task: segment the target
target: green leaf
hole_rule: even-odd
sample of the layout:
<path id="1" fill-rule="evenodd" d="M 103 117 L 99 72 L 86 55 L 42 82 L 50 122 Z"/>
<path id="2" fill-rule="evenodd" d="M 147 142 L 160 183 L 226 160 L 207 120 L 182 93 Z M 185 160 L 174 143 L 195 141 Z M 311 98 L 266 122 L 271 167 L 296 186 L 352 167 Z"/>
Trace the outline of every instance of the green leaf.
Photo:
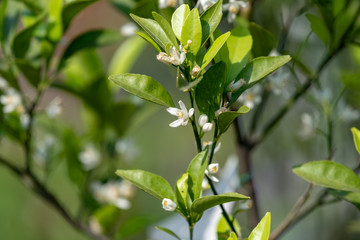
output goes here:
<path id="1" fill-rule="evenodd" d="M 155 20 L 157 21 L 164 31 L 168 38 L 171 42 L 174 47 L 179 50 L 178 41 L 177 43 L 176 37 L 169 22 L 163 17 L 159 14 L 155 12 L 152 13 Z"/>
<path id="2" fill-rule="evenodd" d="M 140 32 L 135 31 L 136 34 L 138 35 L 151 45 L 156 51 L 161 52 L 162 50 L 156 42 L 149 36 L 146 33 Z"/>
<path id="3" fill-rule="evenodd" d="M 137 2 L 135 6 L 132 10 L 131 13 L 140 17 L 149 18 L 153 17 L 151 13 L 154 11 L 158 12 L 159 11 L 158 6 L 158 1 L 154 0 L 137 0 Z M 130 0 L 126 0 L 128 1 Z"/>
<path id="4" fill-rule="evenodd" d="M 35 87 L 37 87 L 41 79 L 41 69 L 33 64 L 29 61 L 25 59 L 16 59 L 15 62 L 17 66 L 30 83 Z"/>
<path id="5" fill-rule="evenodd" d="M 98 209 L 93 213 L 93 215 L 97 220 L 102 228 L 102 232 L 106 234 L 110 233 L 112 229 L 118 222 L 121 215 L 121 210 L 115 206 L 111 205 L 105 205 Z"/>
<path id="6" fill-rule="evenodd" d="M 237 201 L 242 200 L 246 200 L 250 198 L 246 196 L 241 194 L 235 193 L 223 193 L 225 194 L 215 195 L 211 195 L 199 198 L 195 200 L 194 201 L 191 206 L 191 213 L 192 219 L 196 222 L 199 220 L 204 211 L 215 206 L 229 202 Z"/>
<path id="7" fill-rule="evenodd" d="M 237 236 L 236 235 L 233 231 L 232 233 L 231 231 L 230 236 L 227 240 L 238 240 Z"/>
<path id="8" fill-rule="evenodd" d="M 202 80 L 196 87 L 195 96 L 196 102 L 200 112 L 205 114 L 209 117 L 209 121 L 215 118 L 215 113 L 220 107 L 221 98 L 223 93 L 226 76 L 226 66 L 224 62 L 219 62 L 207 70 L 203 76 Z"/>
<path id="9" fill-rule="evenodd" d="M 212 44 L 206 53 L 202 61 L 201 70 L 203 70 L 212 60 L 218 52 L 222 47 L 230 35 L 230 32 L 227 32 L 216 39 Z"/>
<path id="10" fill-rule="evenodd" d="M 224 216 L 221 216 L 221 217 L 217 225 L 217 234 L 218 240 L 227 240 L 229 235 L 229 233 L 230 235 L 232 230 Z M 236 231 L 236 232 L 240 233 L 241 232 L 241 228 L 238 221 L 231 216 L 230 215 L 230 219 L 232 222 Z"/>
<path id="11" fill-rule="evenodd" d="M 218 1 L 203 13 L 200 18 L 202 31 L 202 44 L 204 44 L 209 37 L 215 30 L 219 24 L 221 20 L 222 16 L 222 0 L 218 0 Z"/>
<path id="12" fill-rule="evenodd" d="M 250 22 L 249 28 L 251 35 L 253 39 L 253 43 L 252 50 L 254 54 L 254 57 L 265 56 L 267 56 L 275 46 L 276 42 L 274 35 L 263 27 L 252 22 L 251 24 Z"/>
<path id="13" fill-rule="evenodd" d="M 189 173 L 184 173 L 177 181 L 175 189 L 176 189 L 176 194 L 178 201 L 179 205 L 184 212 L 186 213 L 186 210 L 188 206 L 188 190 L 189 186 L 188 185 Z"/>
<path id="14" fill-rule="evenodd" d="M 190 11 L 184 23 L 181 34 L 181 42 L 183 46 L 186 46 L 188 40 L 191 40 L 192 42 L 189 48 L 189 51 L 193 56 L 194 59 L 201 46 L 202 33 L 201 24 L 198 11 L 196 8 L 195 8 Z"/>
<path id="15" fill-rule="evenodd" d="M 6 11 L 8 3 L 8 0 L 3 0 L 2 2 L 1 0 L 0 7 L 0 30 L 1 28 L 0 35 L 0 39 L 1 45 L 3 48 L 4 44 L 3 46 L 4 36 L 4 32 L 5 26 L 4 26 L 6 15 Z"/>
<path id="16" fill-rule="evenodd" d="M 48 30 L 47 28 L 48 33 L 48 37 L 51 41 L 56 42 L 60 39 L 63 33 L 62 18 L 62 14 L 61 16 L 62 11 L 63 1 L 61 0 L 51 0 L 49 4 L 48 15 Z"/>
<path id="17" fill-rule="evenodd" d="M 355 127 L 351 128 L 351 129 L 353 136 L 355 146 L 359 154 L 360 154 L 360 131 L 356 128 Z"/>
<path id="18" fill-rule="evenodd" d="M 205 170 L 207 166 L 207 159 L 208 149 L 197 154 L 192 161 L 191 161 L 187 170 L 187 172 L 189 175 L 188 186 L 190 189 L 189 193 L 192 200 L 198 199 L 200 195 L 201 191 L 201 187 L 204 176 Z"/>
<path id="19" fill-rule="evenodd" d="M 176 9 L 172 16 L 171 22 L 173 31 L 176 37 L 180 40 L 181 40 L 181 33 L 186 19 L 190 12 L 190 9 L 188 5 L 186 4 L 182 4 L 181 6 Z"/>
<path id="20" fill-rule="evenodd" d="M 44 3 L 42 1 L 34 0 L 16 0 L 23 3 L 28 9 L 34 13 L 41 13 L 39 12 L 43 11 L 43 6 L 40 6 Z"/>
<path id="21" fill-rule="evenodd" d="M 325 160 L 321 161 L 314 161 L 303 164 L 293 167 L 293 172 L 300 177 L 307 181 L 323 187 L 335 189 L 339 190 L 348 191 L 360 192 L 360 178 L 349 168 L 341 164 L 334 162 Z"/>
<path id="22" fill-rule="evenodd" d="M 247 87 L 255 85 L 271 73 L 291 60 L 291 57 L 287 55 L 282 56 L 264 57 L 259 57 L 254 59 L 241 71 L 237 77 L 237 79 L 243 79 L 247 83 Z M 230 105 L 236 101 L 245 88 L 242 87 L 236 92 L 232 94 L 232 98 L 229 104 Z"/>
<path id="23" fill-rule="evenodd" d="M 248 240 L 267 240 L 269 239 L 270 231 L 271 219 L 271 215 L 268 211 L 256 227 L 254 228 L 249 237 Z"/>
<path id="24" fill-rule="evenodd" d="M 333 190 L 329 190 L 329 193 L 334 196 L 342 199 L 351 203 L 355 206 L 360 210 L 360 193 L 355 192 L 341 191 Z"/>
<path id="25" fill-rule="evenodd" d="M 181 240 L 181 238 L 177 236 L 174 232 L 166 228 L 158 226 L 155 227 L 155 228 L 164 232 L 170 235 L 179 240 Z"/>
<path id="26" fill-rule="evenodd" d="M 218 125 L 219 133 L 221 134 L 227 131 L 227 130 L 235 119 L 239 116 L 243 114 L 247 113 L 251 110 L 246 106 L 245 105 L 241 107 L 240 107 L 238 111 L 234 112 L 233 111 L 229 112 L 225 112 L 219 115 L 218 118 Z"/>
<path id="27" fill-rule="evenodd" d="M 142 51 L 146 45 L 144 41 L 140 38 L 136 36 L 132 36 L 134 37 L 129 38 L 121 44 L 114 54 L 110 62 L 109 67 L 109 72 L 108 70 L 109 75 L 119 74 L 129 72 Z"/>
<path id="28" fill-rule="evenodd" d="M 330 38 L 330 33 L 326 25 L 323 20 L 316 16 L 311 14 L 307 14 L 306 16 L 311 24 L 311 28 L 312 30 L 319 38 L 321 40 L 327 45 L 329 44 Z"/>
<path id="29" fill-rule="evenodd" d="M 36 29 L 42 21 L 45 15 L 41 15 L 33 24 L 24 29 L 18 33 L 16 35 L 13 41 L 12 46 L 12 51 L 15 57 L 18 58 L 24 58 L 29 48 L 31 40 L 33 36 L 33 34 Z"/>
<path id="30" fill-rule="evenodd" d="M 125 74 L 113 75 L 108 78 L 125 90 L 139 97 L 152 102 L 165 106 L 169 106 L 174 107 L 173 101 L 170 95 L 167 91 L 162 85 L 152 78 L 145 75 L 133 74 L 127 73 L 129 74 Z"/>
<path id="31" fill-rule="evenodd" d="M 63 8 L 62 13 L 62 23 L 64 33 L 67 30 L 75 16 L 85 8 L 91 4 L 97 2 L 97 0 L 84 0 L 80 1 L 75 1 L 67 3 Z"/>
<path id="32" fill-rule="evenodd" d="M 160 46 L 163 51 L 165 51 L 166 47 L 168 44 L 172 45 L 171 41 L 168 37 L 165 32 L 159 24 L 155 20 L 144 18 L 142 18 L 132 14 L 130 14 L 134 21 L 139 24 L 152 39 Z"/>
<path id="33" fill-rule="evenodd" d="M 242 26 L 239 26 L 231 30 L 231 34 L 227 40 L 225 45 L 221 49 L 215 58 L 215 62 L 223 61 L 226 63 L 228 70 L 228 74 L 226 82 L 227 84 L 234 80 L 247 63 L 248 56 L 251 49 L 253 40 L 247 28 Z M 216 34 L 219 35 L 219 31 L 215 31 Z"/>
<path id="34" fill-rule="evenodd" d="M 124 179 L 128 180 L 139 188 L 158 199 L 163 200 L 164 198 L 168 198 L 177 203 L 176 198 L 171 186 L 165 179 L 157 175 L 146 171 L 140 170 L 116 170 L 116 174 Z"/>
<path id="35" fill-rule="evenodd" d="M 122 37 L 118 31 L 106 30 L 91 30 L 91 31 L 83 33 L 76 37 L 75 38 L 69 45 L 66 49 L 62 57 L 61 61 L 60 66 L 65 63 L 66 60 L 77 52 L 84 49 L 90 48 L 94 48 L 103 46 L 111 44 L 120 41 Z"/>

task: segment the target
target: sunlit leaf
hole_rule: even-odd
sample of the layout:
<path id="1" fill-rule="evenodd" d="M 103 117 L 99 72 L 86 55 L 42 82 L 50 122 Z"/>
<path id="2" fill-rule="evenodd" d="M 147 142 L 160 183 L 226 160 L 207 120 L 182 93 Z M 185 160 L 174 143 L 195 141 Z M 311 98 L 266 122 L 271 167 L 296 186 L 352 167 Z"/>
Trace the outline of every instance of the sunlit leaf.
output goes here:
<path id="1" fill-rule="evenodd" d="M 214 31 L 217 27 L 221 20 L 222 16 L 222 0 L 218 0 L 218 1 L 203 13 L 200 18 L 202 30 L 202 44 L 205 42 Z"/>
<path id="2" fill-rule="evenodd" d="M 360 154 L 360 131 L 356 128 L 355 127 L 351 128 L 351 129 L 353 136 L 355 146 L 359 154 Z"/>
<path id="3" fill-rule="evenodd" d="M 256 227 L 254 228 L 249 237 L 248 240 L 267 240 L 269 239 L 270 231 L 271 219 L 271 215 L 268 211 Z"/>
<path id="4" fill-rule="evenodd" d="M 342 199 L 351 203 L 355 206 L 360 210 L 360 193 L 356 192 L 342 191 L 333 190 L 329 190 L 329 193 L 334 196 Z"/>
<path id="5" fill-rule="evenodd" d="M 171 22 L 173 31 L 176 36 L 180 41 L 181 39 L 181 34 L 182 30 L 185 20 L 190 12 L 190 9 L 188 5 L 186 4 L 184 4 L 182 5 L 176 9 L 172 16 Z"/>
<path id="6" fill-rule="evenodd" d="M 218 240 L 227 240 L 229 235 L 232 231 L 231 226 L 230 228 L 229 224 L 224 216 L 221 216 L 221 217 L 218 222 L 217 227 L 217 232 Z M 241 232 L 241 228 L 239 223 L 235 217 L 235 219 L 231 216 L 230 215 L 230 219 L 232 222 L 236 231 L 236 232 L 240 233 Z"/>
<path id="7" fill-rule="evenodd" d="M 188 206 L 188 192 L 189 184 L 188 186 L 189 173 L 184 173 L 177 181 L 175 189 L 176 191 L 176 195 L 178 200 L 179 206 L 180 206 L 182 210 L 186 210 L 186 209 Z"/>
<path id="8" fill-rule="evenodd" d="M 201 28 L 201 24 L 198 11 L 196 8 L 195 8 L 190 11 L 184 23 L 181 34 L 181 42 L 183 46 L 187 45 L 188 40 L 191 40 L 192 42 L 190 45 L 189 50 L 192 54 L 195 57 L 201 46 L 202 32 Z"/>
<path id="9" fill-rule="evenodd" d="M 146 33 L 140 32 L 135 31 L 136 34 L 138 35 L 152 46 L 156 51 L 161 52 L 162 50 L 156 42 L 149 36 Z"/>
<path id="10" fill-rule="evenodd" d="M 170 41 L 175 48 L 179 49 L 178 43 L 176 39 L 176 37 L 169 22 L 163 17 L 159 14 L 155 12 L 152 13 L 154 18 L 159 24 L 162 28 Z"/>
<path id="11" fill-rule="evenodd" d="M 201 187 L 204 176 L 204 173 L 207 166 L 207 157 L 208 151 L 206 150 L 197 154 L 192 161 L 191 161 L 187 170 L 187 172 L 189 175 L 188 185 L 190 189 L 190 195 L 193 201 L 194 200 L 198 198 L 199 198 L 201 191 Z"/>
<path id="12" fill-rule="evenodd" d="M 227 32 L 216 39 L 212 44 L 206 53 L 204 57 L 202 62 L 201 69 L 202 70 L 210 63 L 221 48 L 224 44 L 230 35 L 230 32 Z"/>

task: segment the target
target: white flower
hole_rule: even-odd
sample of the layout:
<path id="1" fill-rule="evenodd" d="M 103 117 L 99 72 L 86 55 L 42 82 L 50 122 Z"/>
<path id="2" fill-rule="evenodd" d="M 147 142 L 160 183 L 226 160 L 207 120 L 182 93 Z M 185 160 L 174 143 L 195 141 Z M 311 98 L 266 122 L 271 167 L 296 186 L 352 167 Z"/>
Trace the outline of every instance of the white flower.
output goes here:
<path id="1" fill-rule="evenodd" d="M 239 207 L 241 210 L 246 210 L 250 209 L 253 205 L 253 201 L 251 200 L 244 200 L 246 201 L 242 201 Z"/>
<path id="2" fill-rule="evenodd" d="M 165 198 L 164 198 L 162 202 L 162 206 L 164 210 L 169 211 L 175 211 L 176 207 L 177 207 L 176 203 L 174 203 L 171 199 Z"/>
<path id="3" fill-rule="evenodd" d="M 174 108 L 173 107 L 167 108 L 167 110 L 171 115 L 176 116 L 179 118 L 173 122 L 169 124 L 170 127 L 174 127 L 185 126 L 187 125 L 190 117 L 192 117 L 194 110 L 195 109 L 191 108 L 188 113 L 186 106 L 180 99 L 179 103 L 180 109 Z"/>
<path id="4" fill-rule="evenodd" d="M 202 144 L 202 148 L 205 148 L 207 146 L 211 147 L 213 143 L 212 141 L 204 141 Z M 214 154 L 218 152 L 220 150 L 221 146 L 221 142 L 220 142 L 215 146 L 214 153 Z"/>
<path id="5" fill-rule="evenodd" d="M 6 80 L 2 77 L 0 75 L 0 89 L 2 90 L 6 90 L 8 88 L 8 84 Z"/>
<path id="6" fill-rule="evenodd" d="M 183 0 L 159 0 L 159 8 L 161 9 L 165 8 L 170 7 L 174 8 L 182 4 L 183 4 Z"/>
<path id="7" fill-rule="evenodd" d="M 129 37 L 135 35 L 135 31 L 139 30 L 138 29 L 138 27 L 135 23 L 131 22 L 127 22 L 129 23 L 125 23 L 120 29 L 120 33 L 125 37 Z"/>
<path id="8" fill-rule="evenodd" d="M 62 108 L 61 106 L 62 102 L 61 98 L 57 97 L 50 102 L 46 109 L 47 114 L 50 118 L 54 118 L 56 116 L 60 115 L 62 112 Z"/>
<path id="9" fill-rule="evenodd" d="M 27 129 L 30 123 L 30 116 L 26 113 L 24 113 L 20 115 L 20 122 L 23 128 L 26 129 Z"/>
<path id="10" fill-rule="evenodd" d="M 247 3 L 243 1 L 231 0 L 229 0 L 229 3 L 223 5 L 223 9 L 224 11 L 228 11 L 228 14 L 227 19 L 229 23 L 232 23 L 235 19 L 237 15 L 240 11 L 241 8 L 245 8 L 247 7 Z"/>
<path id="11" fill-rule="evenodd" d="M 315 128 L 316 130 L 315 122 L 312 116 L 308 113 L 303 113 L 301 116 L 301 124 L 298 133 L 299 136 L 304 139 L 307 139 L 311 137 L 315 134 Z"/>
<path id="12" fill-rule="evenodd" d="M 205 114 L 203 114 L 199 116 L 199 118 L 198 122 L 200 127 L 201 127 L 205 126 L 203 125 L 208 122 L 208 116 Z"/>
<path id="13" fill-rule="evenodd" d="M 4 113 L 8 113 L 12 112 L 22 105 L 21 101 L 21 97 L 20 95 L 15 89 L 11 88 L 7 90 L 5 94 L 0 97 L 0 101 L 4 106 L 3 111 Z"/>
<path id="14" fill-rule="evenodd" d="M 254 108 L 255 106 L 256 105 L 260 103 L 262 99 L 261 96 L 262 88 L 260 85 L 256 85 L 249 89 L 248 89 L 243 93 L 242 93 L 237 101 L 246 106 L 250 109 Z"/>
<path id="15" fill-rule="evenodd" d="M 202 128 L 203 131 L 206 132 L 210 132 L 211 131 L 213 127 L 213 123 L 210 123 L 208 122 L 204 124 Z"/>
<path id="16" fill-rule="evenodd" d="M 202 182 L 202 186 L 201 184 L 202 190 L 206 190 L 210 188 L 209 182 L 208 182 L 207 178 L 204 178 Z"/>
<path id="17" fill-rule="evenodd" d="M 49 159 L 51 150 L 53 146 L 56 142 L 56 140 L 54 136 L 50 134 L 48 134 L 38 141 L 35 147 L 35 160 L 41 167 L 45 167 L 46 161 L 50 160 Z"/>
<path id="18" fill-rule="evenodd" d="M 115 144 L 115 148 L 116 152 L 122 156 L 122 159 L 129 162 L 133 160 L 139 153 L 139 151 L 131 140 L 127 139 L 118 139 Z"/>
<path id="19" fill-rule="evenodd" d="M 102 227 L 98 220 L 95 216 L 91 216 L 89 219 L 89 226 L 91 230 L 95 233 L 100 234 L 102 234 Z"/>
<path id="20" fill-rule="evenodd" d="M 215 148 L 214 150 L 214 154 L 218 152 L 220 150 L 221 146 L 221 142 L 218 142 L 218 143 Z"/>
<path id="21" fill-rule="evenodd" d="M 175 47 L 171 47 L 169 50 L 170 57 L 168 54 L 164 52 L 160 52 L 157 56 L 157 60 L 167 64 L 172 64 L 178 66 L 182 64 L 186 58 L 186 53 L 183 51 L 179 52 Z"/>
<path id="22" fill-rule="evenodd" d="M 245 79 L 240 79 L 240 80 L 235 82 L 235 80 L 234 80 L 227 86 L 227 90 L 230 92 L 235 92 L 241 88 L 239 87 L 241 87 L 247 83 L 243 80 Z"/>
<path id="23" fill-rule="evenodd" d="M 211 165 L 210 163 L 205 171 L 205 175 L 206 175 L 214 182 L 219 182 L 219 180 L 214 176 L 211 174 L 216 174 L 218 172 L 219 168 L 219 164 L 217 163 L 212 163 Z"/>
<path id="24" fill-rule="evenodd" d="M 99 152 L 95 149 L 95 147 L 91 145 L 87 145 L 84 150 L 79 153 L 79 158 L 82 164 L 84 169 L 87 171 L 91 170 L 95 168 L 99 165 L 100 161 L 100 156 Z"/>
<path id="25" fill-rule="evenodd" d="M 338 109 L 338 114 L 340 118 L 341 119 L 345 121 L 354 121 L 359 119 L 360 117 L 360 111 L 353 108 L 347 104 L 343 100 L 339 102 Z"/>
<path id="26" fill-rule="evenodd" d="M 198 8 L 200 14 L 207 10 L 209 8 L 218 1 L 216 0 L 199 0 L 196 5 L 195 7 Z"/>
<path id="27" fill-rule="evenodd" d="M 111 204 L 119 208 L 120 209 L 129 209 L 131 206 L 131 202 L 127 199 L 133 197 L 134 193 L 134 190 L 132 186 L 129 182 L 125 181 L 109 181 L 108 183 L 102 184 L 98 182 L 92 183 L 91 188 L 92 186 L 92 191 L 96 200 L 102 203 L 107 204 Z"/>

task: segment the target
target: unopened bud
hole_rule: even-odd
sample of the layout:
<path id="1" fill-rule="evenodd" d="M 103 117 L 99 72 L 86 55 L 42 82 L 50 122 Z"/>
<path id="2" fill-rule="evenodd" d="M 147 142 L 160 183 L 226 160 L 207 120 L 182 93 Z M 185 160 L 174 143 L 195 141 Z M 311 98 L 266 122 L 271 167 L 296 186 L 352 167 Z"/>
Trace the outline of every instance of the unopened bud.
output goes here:
<path id="1" fill-rule="evenodd" d="M 201 127 L 205 126 L 203 125 L 208 122 L 208 116 L 205 114 L 203 114 L 199 116 L 199 118 L 198 122 L 200 127 Z"/>
<path id="2" fill-rule="evenodd" d="M 205 123 L 203 127 L 202 128 L 204 132 L 210 132 L 211 131 L 213 127 L 213 123 L 207 123 L 209 122 Z"/>
<path id="3" fill-rule="evenodd" d="M 171 199 L 164 198 L 162 202 L 163 209 L 167 211 L 175 211 L 175 210 L 177 206 Z"/>
<path id="4" fill-rule="evenodd" d="M 191 72 L 191 76 L 194 78 L 198 75 L 200 71 L 200 67 L 196 65 L 196 67 L 195 65 Z"/>

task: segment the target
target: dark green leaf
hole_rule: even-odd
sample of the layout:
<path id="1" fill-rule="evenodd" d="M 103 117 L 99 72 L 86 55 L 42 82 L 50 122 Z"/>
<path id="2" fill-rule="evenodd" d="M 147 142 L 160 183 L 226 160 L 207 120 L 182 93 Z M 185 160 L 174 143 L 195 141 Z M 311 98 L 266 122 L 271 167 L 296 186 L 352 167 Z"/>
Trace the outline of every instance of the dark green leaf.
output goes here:
<path id="1" fill-rule="evenodd" d="M 206 41 L 209 37 L 215 30 L 220 22 L 222 17 L 222 0 L 218 0 L 218 1 L 203 13 L 200 18 L 202 30 L 202 44 L 206 42 Z"/>
<path id="2" fill-rule="evenodd" d="M 60 66 L 70 57 L 77 52 L 84 49 L 91 48 L 99 47 L 111 44 L 120 41 L 122 37 L 118 31 L 104 30 L 91 30 L 91 31 L 83 33 L 75 38 L 69 45 L 66 49 L 62 57 Z"/>
<path id="3" fill-rule="evenodd" d="M 67 3 L 63 8 L 62 13 L 62 23 L 64 32 L 67 30 L 75 16 L 85 8 L 91 4 L 96 2 L 99 0 L 83 0 L 81 1 L 75 1 Z"/>
<path id="4" fill-rule="evenodd" d="M 171 42 L 173 46 L 177 49 L 179 49 L 178 43 L 176 39 L 176 37 L 169 22 L 163 17 L 159 14 L 155 12 L 152 13 L 152 14 L 155 20 L 157 21 L 164 31 L 168 38 Z"/>
<path id="5" fill-rule="evenodd" d="M 186 4 L 184 4 L 177 8 L 172 16 L 171 22 L 173 31 L 176 36 L 180 41 L 181 39 L 181 34 L 183 27 L 184 24 L 187 17 L 190 12 L 190 9 L 188 5 Z"/>
<path id="6" fill-rule="evenodd" d="M 181 238 L 177 236 L 174 232 L 166 228 L 157 226 L 155 228 L 164 232 L 170 235 L 179 240 L 181 240 Z"/>
<path id="7" fill-rule="evenodd" d="M 207 70 L 203 76 L 202 80 L 196 87 L 195 97 L 197 105 L 200 111 L 208 116 L 210 121 L 214 119 L 215 113 L 220 107 L 220 103 L 224 88 L 226 76 L 226 66 L 224 62 L 219 62 Z"/>
<path id="8" fill-rule="evenodd" d="M 135 1 L 123 0 L 111 0 L 111 2 L 120 12 L 124 13 L 124 15 L 128 16 L 130 14 L 131 10 L 135 8 L 136 3 Z"/>
<path id="9" fill-rule="evenodd" d="M 146 230 L 151 224 L 153 227 L 153 223 L 158 220 L 156 218 L 155 220 L 153 216 L 137 216 L 129 219 L 127 218 L 124 223 L 122 223 L 120 227 L 118 229 L 116 236 L 121 239 L 127 239 L 131 236 L 140 232 L 142 232 Z"/>
<path id="10" fill-rule="evenodd" d="M 134 32 L 138 35 L 151 45 L 156 51 L 161 52 L 162 50 L 156 42 L 149 36 L 145 33 L 141 32 L 136 32 L 138 31 Z"/>
<path id="11" fill-rule="evenodd" d="M 194 159 L 190 162 L 187 172 L 189 175 L 188 185 L 190 189 L 189 193 L 192 200 L 198 199 L 200 195 L 201 191 L 201 187 L 204 176 L 205 170 L 207 166 L 207 159 L 208 149 L 197 154 Z"/>
<path id="12" fill-rule="evenodd" d="M 253 39 L 253 43 L 252 50 L 254 54 L 254 57 L 265 56 L 267 56 L 275 46 L 276 42 L 274 35 L 266 29 L 255 23 L 250 23 L 249 28 L 251 35 Z"/>
<path id="13" fill-rule="evenodd" d="M 152 14 L 151 14 L 153 11 L 158 12 L 158 1 L 156 0 L 138 0 L 136 4 L 131 13 L 138 16 L 146 18 L 151 18 L 152 16 Z"/>
<path id="14" fill-rule="evenodd" d="M 323 160 L 324 161 L 314 161 L 293 167 L 293 172 L 300 177 L 307 181 L 323 187 L 330 188 L 338 190 L 349 191 L 360 192 L 360 178 L 349 168 L 341 164 L 335 162 Z"/>
<path id="15" fill-rule="evenodd" d="M 329 44 L 330 38 L 330 34 L 328 29 L 326 25 L 323 20 L 316 16 L 311 14 L 307 14 L 306 16 L 311 24 L 311 28 L 312 30 L 326 45 Z"/>
<path id="16" fill-rule="evenodd" d="M 355 127 L 351 128 L 351 129 L 353 136 L 355 146 L 359 154 L 360 154 L 360 131 L 356 128 Z"/>
<path id="17" fill-rule="evenodd" d="M 220 134 L 221 134 L 227 131 L 227 130 L 235 119 L 239 116 L 243 114 L 247 113 L 251 110 L 246 106 L 245 105 L 241 107 L 240 107 L 238 111 L 234 112 L 225 112 L 219 115 L 218 118 L 218 127 Z"/>
<path id="18" fill-rule="evenodd" d="M 4 34 L 4 27 L 6 26 L 4 26 L 6 15 L 6 11 L 8 3 L 8 0 L 3 0 L 2 2 L 1 0 L 0 7 L 0 30 L 1 28 L 0 34 L 0 38 L 1 46 L 3 46 Z"/>
<path id="19" fill-rule="evenodd" d="M 162 177 L 152 173 L 141 170 L 116 170 L 116 174 L 124 179 L 128 180 L 139 188 L 160 200 L 166 198 L 170 199 L 176 203 L 176 199 L 175 194 L 172 189 L 169 183 Z"/>
<path id="20" fill-rule="evenodd" d="M 223 193 L 225 194 L 215 195 L 211 195 L 199 198 L 195 200 L 191 206 L 191 214 L 192 218 L 195 222 L 199 220 L 204 211 L 215 206 L 229 202 L 237 201 L 242 200 L 246 200 L 250 198 L 246 196 L 241 194 L 235 193 Z"/>
<path id="21" fill-rule="evenodd" d="M 129 74 L 125 74 L 113 75 L 108 78 L 125 90 L 139 97 L 152 102 L 165 106 L 169 106 L 173 107 L 174 105 L 173 101 L 170 95 L 167 91 L 162 85 L 152 78 L 145 75 L 133 74 L 127 73 Z"/>
<path id="22" fill-rule="evenodd" d="M 267 240 L 269 239 L 270 231 L 271 220 L 271 216 L 270 212 L 267 212 L 258 225 L 254 228 L 249 237 L 248 240 Z"/>
<path id="23" fill-rule="evenodd" d="M 93 213 L 93 215 L 97 220 L 101 226 L 102 230 L 103 233 L 108 234 L 110 233 L 113 228 L 118 222 L 121 215 L 121 210 L 115 206 L 111 205 L 105 205 L 98 209 Z"/>
<path id="24" fill-rule="evenodd" d="M 41 71 L 40 66 L 36 66 L 32 64 L 32 63 L 25 59 L 16 59 L 15 61 L 17 66 L 30 83 L 35 87 L 37 87 L 41 79 Z"/>

